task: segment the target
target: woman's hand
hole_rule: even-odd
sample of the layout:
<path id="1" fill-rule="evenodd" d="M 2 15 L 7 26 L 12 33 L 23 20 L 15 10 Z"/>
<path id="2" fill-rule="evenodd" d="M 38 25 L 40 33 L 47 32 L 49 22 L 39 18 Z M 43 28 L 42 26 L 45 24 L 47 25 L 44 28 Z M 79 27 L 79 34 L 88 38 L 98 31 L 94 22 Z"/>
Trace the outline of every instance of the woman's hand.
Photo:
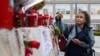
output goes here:
<path id="1" fill-rule="evenodd" d="M 72 42 L 80 46 L 81 42 L 79 39 L 74 39 L 76 38 L 72 39 Z"/>

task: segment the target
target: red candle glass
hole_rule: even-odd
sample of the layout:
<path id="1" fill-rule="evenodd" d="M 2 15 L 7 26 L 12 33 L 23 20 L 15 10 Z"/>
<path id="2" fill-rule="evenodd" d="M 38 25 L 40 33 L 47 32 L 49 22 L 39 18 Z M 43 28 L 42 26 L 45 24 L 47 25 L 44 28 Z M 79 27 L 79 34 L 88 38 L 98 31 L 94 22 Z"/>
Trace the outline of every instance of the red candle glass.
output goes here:
<path id="1" fill-rule="evenodd" d="M 36 13 L 31 13 L 31 14 L 28 19 L 29 23 L 29 27 L 35 27 L 36 26 L 35 21 L 36 23 L 36 16 L 37 18 Z"/>
<path id="2" fill-rule="evenodd" d="M 10 5 L 9 0 L 2 0 L 2 2 L 0 2 L 0 8 L 1 6 L 0 11 L 0 28 L 12 29 L 13 25 L 13 7 Z"/>
<path id="3" fill-rule="evenodd" d="M 25 27 L 25 13 L 23 11 L 19 11 L 19 18 L 20 16 L 19 20 L 20 22 L 18 23 L 22 26 L 20 27 Z"/>
<path id="4" fill-rule="evenodd" d="M 49 15 L 47 14 L 46 13 L 43 17 L 43 21 L 44 21 L 43 25 L 46 26 L 48 25 L 49 21 Z"/>
<path id="5" fill-rule="evenodd" d="M 44 25 L 43 24 L 43 18 L 42 14 L 38 14 L 38 26 Z"/>

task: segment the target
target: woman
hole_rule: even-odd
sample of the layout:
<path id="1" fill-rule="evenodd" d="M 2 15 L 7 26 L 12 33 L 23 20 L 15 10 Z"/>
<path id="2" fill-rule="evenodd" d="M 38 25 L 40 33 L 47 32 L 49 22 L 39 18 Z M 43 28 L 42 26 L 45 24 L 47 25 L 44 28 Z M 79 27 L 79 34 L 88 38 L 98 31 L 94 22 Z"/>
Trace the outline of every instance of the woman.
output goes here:
<path id="1" fill-rule="evenodd" d="M 90 50 L 93 46 L 95 42 L 94 37 L 92 30 L 90 26 L 90 17 L 88 13 L 84 11 L 82 11 L 78 13 L 75 20 L 76 22 L 76 23 L 73 29 L 69 35 L 67 45 L 68 45 L 67 48 L 65 55 L 66 56 L 92 56 L 90 54 Z"/>

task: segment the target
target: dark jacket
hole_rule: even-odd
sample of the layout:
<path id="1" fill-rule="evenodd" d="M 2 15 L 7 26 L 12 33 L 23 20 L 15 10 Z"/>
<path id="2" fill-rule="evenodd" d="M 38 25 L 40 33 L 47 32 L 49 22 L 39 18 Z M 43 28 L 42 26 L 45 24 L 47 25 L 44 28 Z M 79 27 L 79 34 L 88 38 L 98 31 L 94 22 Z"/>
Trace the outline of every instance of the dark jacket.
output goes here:
<path id="1" fill-rule="evenodd" d="M 86 48 L 86 52 L 88 52 L 89 53 L 90 48 L 89 48 L 91 44 L 91 47 L 93 47 L 94 43 L 95 43 L 94 35 L 93 35 L 93 32 L 92 29 L 90 29 L 88 30 L 88 28 L 86 30 L 82 30 L 79 26 L 76 26 L 77 27 L 77 32 L 81 34 L 79 34 L 78 38 L 81 41 L 81 44 L 80 47 L 82 47 L 82 48 Z M 78 55 L 76 55 L 76 56 L 79 56 L 80 53 L 80 51 L 78 51 L 79 50 L 79 47 L 73 44 L 71 40 L 76 37 L 76 30 L 75 27 L 73 28 L 72 32 L 69 34 L 68 41 L 67 41 L 67 45 L 69 46 L 69 45 L 73 45 L 73 47 L 72 48 L 75 49 L 75 51 L 72 50 L 72 52 L 69 53 L 74 53 L 73 55 L 70 56 L 75 56 L 74 54 L 76 54 L 75 52 L 79 53 Z M 85 35 L 83 34 L 84 31 L 87 31 L 86 34 L 88 34 L 88 38 L 87 35 Z M 85 36 L 87 37 L 86 39 L 85 38 L 82 39 L 82 36 L 84 37 Z M 88 30 L 88 31 L 87 30 Z M 90 42 L 90 43 L 89 43 Z M 76 48 L 75 48 L 76 47 Z M 83 50 L 84 50 L 84 49 Z"/>

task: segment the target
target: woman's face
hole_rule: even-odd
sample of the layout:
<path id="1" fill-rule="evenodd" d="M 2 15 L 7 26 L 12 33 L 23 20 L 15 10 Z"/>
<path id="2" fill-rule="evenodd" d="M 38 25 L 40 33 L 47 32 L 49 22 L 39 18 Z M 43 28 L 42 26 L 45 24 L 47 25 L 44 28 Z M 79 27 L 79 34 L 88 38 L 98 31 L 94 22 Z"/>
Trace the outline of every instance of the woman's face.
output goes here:
<path id="1" fill-rule="evenodd" d="M 76 18 L 76 22 L 78 25 L 82 25 L 86 22 L 85 17 L 86 16 L 82 13 L 78 13 L 80 14 L 77 14 Z"/>

